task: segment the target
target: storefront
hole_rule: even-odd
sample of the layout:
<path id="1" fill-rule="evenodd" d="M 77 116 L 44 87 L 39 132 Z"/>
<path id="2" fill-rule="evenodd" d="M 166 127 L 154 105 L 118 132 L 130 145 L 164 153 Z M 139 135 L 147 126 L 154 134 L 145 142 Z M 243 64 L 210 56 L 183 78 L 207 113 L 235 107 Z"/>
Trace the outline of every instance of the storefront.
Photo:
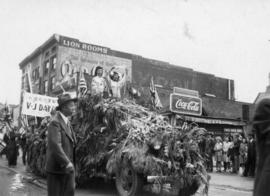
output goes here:
<path id="1" fill-rule="evenodd" d="M 201 127 L 205 128 L 208 132 L 212 132 L 214 135 L 218 135 L 225 136 L 223 135 L 243 134 L 247 131 L 248 125 L 247 123 L 241 120 L 237 119 L 233 119 L 216 117 L 212 117 L 203 115 L 203 102 L 202 100 L 195 91 L 184 89 L 181 92 L 181 89 L 177 88 L 178 92 L 174 91 L 170 96 L 170 107 L 168 112 L 162 113 L 167 116 L 171 119 L 171 123 L 176 126 L 182 126 L 184 122 L 192 123 Z"/>

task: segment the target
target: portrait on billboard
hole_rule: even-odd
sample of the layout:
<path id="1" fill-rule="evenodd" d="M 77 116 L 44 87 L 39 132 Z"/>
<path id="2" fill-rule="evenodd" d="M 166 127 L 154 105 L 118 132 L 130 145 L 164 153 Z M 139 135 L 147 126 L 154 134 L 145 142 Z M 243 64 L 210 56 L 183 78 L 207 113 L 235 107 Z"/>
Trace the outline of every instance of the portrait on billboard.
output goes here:
<path id="1" fill-rule="evenodd" d="M 60 66 L 57 71 L 56 80 L 58 85 L 67 86 L 67 88 L 76 83 L 77 79 L 81 72 L 85 75 L 90 76 L 84 78 L 91 81 L 86 81 L 87 84 L 91 83 L 88 87 L 88 92 L 92 94 L 100 93 L 100 91 L 104 92 L 108 96 L 117 98 L 121 98 L 125 90 L 123 90 L 127 82 L 132 82 L 132 68 L 131 70 L 132 63 L 131 59 L 113 56 L 106 54 L 97 53 L 93 52 L 69 47 L 59 46 L 59 51 L 58 62 Z M 97 74 L 97 67 L 99 70 L 99 77 Z M 69 85 L 61 85 L 63 84 L 71 84 Z M 97 88 L 98 85 L 101 88 Z"/>

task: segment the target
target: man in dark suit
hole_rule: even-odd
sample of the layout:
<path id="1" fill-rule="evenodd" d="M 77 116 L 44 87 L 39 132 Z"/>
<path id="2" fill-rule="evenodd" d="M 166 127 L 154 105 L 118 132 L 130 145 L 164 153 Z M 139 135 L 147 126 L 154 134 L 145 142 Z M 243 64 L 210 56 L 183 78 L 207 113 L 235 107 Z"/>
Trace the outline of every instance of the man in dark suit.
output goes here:
<path id="1" fill-rule="evenodd" d="M 249 136 L 248 149 L 247 160 L 245 166 L 245 170 L 243 175 L 245 176 L 249 176 L 254 177 L 255 173 L 256 157 L 256 146 L 255 142 L 254 137 L 251 133 Z"/>
<path id="2" fill-rule="evenodd" d="M 254 196 L 269 196 L 270 194 L 270 188 L 269 184 L 270 180 L 270 99 L 266 99 L 261 100 L 256 107 L 254 116 L 253 125 L 253 129 L 256 135 L 256 140 L 257 156 L 258 158 L 256 166 L 255 182 L 254 189 Z"/>
<path id="3" fill-rule="evenodd" d="M 47 137 L 48 146 L 47 144 L 46 164 L 47 180 L 48 192 L 48 196 L 73 196 L 75 191 L 75 169 L 74 165 L 75 161 L 75 147 L 76 139 L 68 118 L 74 114 L 76 106 L 75 105 L 76 99 L 72 99 L 70 94 L 62 94 L 58 99 L 58 106 L 56 109 L 57 111 L 48 127 L 48 133 Z"/>

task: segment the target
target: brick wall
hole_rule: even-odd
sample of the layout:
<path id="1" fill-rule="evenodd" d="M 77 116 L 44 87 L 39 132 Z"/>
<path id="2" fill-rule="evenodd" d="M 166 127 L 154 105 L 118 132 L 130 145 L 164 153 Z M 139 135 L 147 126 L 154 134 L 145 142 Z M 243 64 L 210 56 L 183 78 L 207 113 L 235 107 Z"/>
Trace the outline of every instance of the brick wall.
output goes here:
<path id="1" fill-rule="evenodd" d="M 243 119 L 243 105 L 247 105 L 248 107 L 248 116 L 249 120 L 251 120 L 253 115 L 254 107 L 254 105 L 249 103 L 240 102 L 234 101 L 230 101 L 222 99 L 213 98 L 207 97 L 202 97 L 203 103 L 203 107 L 208 116 L 221 118 L 238 119 Z"/>
<path id="2" fill-rule="evenodd" d="M 216 77 L 214 75 L 205 73 L 197 72 L 191 69 L 178 66 L 174 66 L 169 64 L 169 63 L 151 60 L 143 58 L 137 58 L 132 60 L 132 71 L 133 83 L 139 86 L 143 86 L 144 87 L 149 86 L 151 78 L 153 75 L 155 84 L 162 85 L 164 89 L 172 90 L 174 86 L 175 87 L 186 88 L 199 91 L 200 96 L 206 93 L 213 94 L 218 98 L 227 99 L 229 98 L 228 85 L 228 79 Z M 234 95 L 234 85 L 232 81 L 231 94 Z"/>

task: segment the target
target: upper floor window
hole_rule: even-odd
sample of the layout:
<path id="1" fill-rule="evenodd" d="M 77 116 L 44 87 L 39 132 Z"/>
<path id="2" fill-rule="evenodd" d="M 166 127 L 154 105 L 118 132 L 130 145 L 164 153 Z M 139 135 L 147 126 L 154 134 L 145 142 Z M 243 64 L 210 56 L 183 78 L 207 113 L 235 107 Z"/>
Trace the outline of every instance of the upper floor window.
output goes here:
<path id="1" fill-rule="evenodd" d="M 55 86 L 55 81 L 56 83 L 55 77 L 51 77 L 51 82 L 50 80 L 51 84 L 51 90 L 54 90 Z"/>
<path id="2" fill-rule="evenodd" d="M 25 89 L 25 76 L 23 76 L 21 82 L 22 80 L 22 89 Z"/>
<path id="3" fill-rule="evenodd" d="M 56 51 L 56 46 L 54 46 L 53 48 L 52 46 L 51 53 L 55 53 Z"/>
<path id="4" fill-rule="evenodd" d="M 32 72 L 32 79 L 35 81 L 39 79 L 39 68 L 35 68 Z"/>
<path id="5" fill-rule="evenodd" d="M 46 95 L 48 92 L 48 81 L 46 81 L 48 80 L 44 81 L 44 91 Z"/>
<path id="6" fill-rule="evenodd" d="M 50 65 L 49 61 L 45 61 L 44 71 L 44 75 L 47 75 L 49 73 L 49 69 Z"/>
<path id="7" fill-rule="evenodd" d="M 52 71 L 54 71 L 56 70 L 56 63 L 57 59 L 56 56 L 52 57 L 51 59 L 52 69 L 51 67 Z"/>
<path id="8" fill-rule="evenodd" d="M 45 54 L 45 57 L 48 57 L 49 56 L 49 52 L 48 50 Z"/>

